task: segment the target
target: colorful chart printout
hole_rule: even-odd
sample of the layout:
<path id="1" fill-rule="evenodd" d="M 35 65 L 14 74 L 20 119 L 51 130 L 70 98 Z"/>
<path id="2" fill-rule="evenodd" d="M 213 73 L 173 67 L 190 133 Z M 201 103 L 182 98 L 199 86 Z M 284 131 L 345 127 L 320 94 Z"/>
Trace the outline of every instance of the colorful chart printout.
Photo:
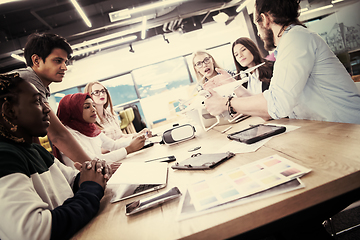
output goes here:
<path id="1" fill-rule="evenodd" d="M 217 175 L 207 179 L 191 184 L 188 189 L 190 195 L 196 210 L 197 211 L 203 210 L 209 208 L 247 196 L 260 192 L 289 181 L 295 178 L 297 178 L 311 171 L 311 170 L 303 167 L 293 162 L 278 155 L 271 156 Z"/>

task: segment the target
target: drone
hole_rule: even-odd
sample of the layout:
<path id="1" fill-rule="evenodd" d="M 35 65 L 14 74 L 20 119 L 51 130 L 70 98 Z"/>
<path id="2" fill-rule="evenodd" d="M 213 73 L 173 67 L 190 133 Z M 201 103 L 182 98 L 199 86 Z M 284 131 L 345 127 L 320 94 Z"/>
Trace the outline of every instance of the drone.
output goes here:
<path id="1" fill-rule="evenodd" d="M 220 123 L 220 119 L 222 118 L 226 119 L 229 123 L 233 122 L 243 116 L 243 114 L 239 114 L 232 117 L 229 116 L 228 112 L 224 112 L 218 116 L 212 116 L 215 121 L 209 126 L 205 126 L 206 119 L 208 119 L 210 114 L 208 114 L 204 106 L 204 99 L 211 97 L 211 93 L 203 88 L 203 86 L 199 81 L 193 91 L 197 90 L 198 94 L 185 101 L 180 99 L 179 104 L 175 109 L 178 108 L 182 111 L 181 112 L 186 114 L 190 112 L 198 112 L 202 125 L 205 131 L 208 131 Z M 250 79 L 245 75 L 266 63 L 264 61 L 263 63 L 247 69 L 233 76 L 229 77 L 229 79 L 235 77 L 240 74 L 241 80 L 228 83 L 214 88 L 212 89 L 222 96 L 225 97 L 235 96 L 234 91 L 244 83 Z"/>

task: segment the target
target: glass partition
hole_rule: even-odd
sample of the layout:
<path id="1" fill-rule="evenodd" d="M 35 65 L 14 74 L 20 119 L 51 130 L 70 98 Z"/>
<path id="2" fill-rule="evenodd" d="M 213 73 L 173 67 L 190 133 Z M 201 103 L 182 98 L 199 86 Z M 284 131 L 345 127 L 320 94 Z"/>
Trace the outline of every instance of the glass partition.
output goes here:
<path id="1" fill-rule="evenodd" d="M 155 95 L 190 84 L 190 78 L 188 70 L 185 62 L 183 56 L 178 58 L 172 59 L 137 69 L 132 71 L 133 76 L 138 88 L 140 98 L 144 98 Z"/>

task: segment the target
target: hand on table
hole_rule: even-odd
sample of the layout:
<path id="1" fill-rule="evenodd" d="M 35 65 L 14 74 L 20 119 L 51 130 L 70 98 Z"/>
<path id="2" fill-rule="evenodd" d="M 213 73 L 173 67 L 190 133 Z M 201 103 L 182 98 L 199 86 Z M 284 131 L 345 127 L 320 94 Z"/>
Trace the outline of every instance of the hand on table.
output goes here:
<path id="1" fill-rule="evenodd" d="M 125 148 L 128 154 L 139 150 L 140 149 L 144 146 L 146 138 L 145 139 L 145 135 L 142 134 L 142 135 L 136 137 L 132 139 L 132 140 L 130 144 L 130 145 Z"/>
<path id="2" fill-rule="evenodd" d="M 90 160 L 92 161 L 87 161 L 83 163 L 81 168 L 80 170 L 80 174 L 79 187 L 83 182 L 88 181 L 92 181 L 97 183 L 103 187 L 105 190 L 106 183 L 106 179 L 107 178 L 103 177 L 109 173 L 103 174 L 104 166 L 103 160 Z"/>
<path id="3" fill-rule="evenodd" d="M 111 176 L 113 173 L 118 167 L 118 165 L 114 171 L 111 166 L 108 164 L 107 164 L 105 160 L 93 159 L 95 160 L 84 162 L 89 164 L 85 165 L 88 169 L 91 169 L 92 167 L 93 161 L 97 161 L 95 162 L 96 166 L 96 171 L 100 172 L 105 180 L 108 181 Z M 74 165 L 77 170 L 82 171 L 84 164 L 78 163 L 80 162 L 75 162 Z"/>

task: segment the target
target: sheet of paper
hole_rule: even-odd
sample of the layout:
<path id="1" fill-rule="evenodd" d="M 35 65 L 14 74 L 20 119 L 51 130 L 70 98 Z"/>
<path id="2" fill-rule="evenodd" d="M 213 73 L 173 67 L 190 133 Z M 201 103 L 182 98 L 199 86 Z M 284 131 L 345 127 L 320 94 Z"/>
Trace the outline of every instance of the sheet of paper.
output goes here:
<path id="1" fill-rule="evenodd" d="M 133 163 L 129 162 L 121 163 L 121 166 L 117 169 L 108 182 L 108 185 L 115 184 L 120 184 L 124 183 L 131 184 L 158 184 L 165 183 L 167 178 L 167 170 L 168 164 L 160 162 L 150 163 L 137 162 Z"/>
<path id="2" fill-rule="evenodd" d="M 223 204 L 207 209 L 199 211 L 196 210 L 192 202 L 192 199 L 187 189 L 184 195 L 183 193 L 178 209 L 177 214 L 177 220 L 180 221 L 191 218 L 201 215 L 206 214 L 225 209 L 244 204 L 276 195 L 284 193 L 306 187 L 299 178 L 297 178 L 290 181 L 275 187 L 253 195 L 242 198 Z"/>
<path id="3" fill-rule="evenodd" d="M 206 209 L 263 191 L 284 183 L 301 176 L 311 171 L 311 170 L 301 166 L 289 160 L 278 155 L 272 155 L 272 156 L 241 166 L 191 184 L 187 187 L 196 210 L 198 211 Z"/>

